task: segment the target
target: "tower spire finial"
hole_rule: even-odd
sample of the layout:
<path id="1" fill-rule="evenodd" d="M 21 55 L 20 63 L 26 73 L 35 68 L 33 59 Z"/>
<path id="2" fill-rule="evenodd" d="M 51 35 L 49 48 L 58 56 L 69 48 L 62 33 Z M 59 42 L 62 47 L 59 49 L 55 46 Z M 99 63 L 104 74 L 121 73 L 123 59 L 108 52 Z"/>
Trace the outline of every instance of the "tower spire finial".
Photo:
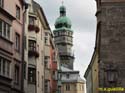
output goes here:
<path id="1" fill-rule="evenodd" d="M 62 0 L 62 6 L 64 3 L 64 1 Z"/>

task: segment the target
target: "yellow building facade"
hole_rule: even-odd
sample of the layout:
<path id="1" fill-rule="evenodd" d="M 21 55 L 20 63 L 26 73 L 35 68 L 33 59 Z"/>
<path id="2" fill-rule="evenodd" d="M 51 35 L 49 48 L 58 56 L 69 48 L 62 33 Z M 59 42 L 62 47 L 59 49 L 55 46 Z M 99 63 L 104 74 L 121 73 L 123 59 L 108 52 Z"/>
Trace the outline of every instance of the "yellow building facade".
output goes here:
<path id="1" fill-rule="evenodd" d="M 83 92 L 84 90 L 84 83 L 82 82 L 76 82 L 74 83 L 63 83 L 62 86 L 62 93 L 85 93 Z"/>
<path id="2" fill-rule="evenodd" d="M 81 77 L 80 79 L 79 71 L 70 70 L 70 69 L 63 67 L 61 67 L 62 71 L 61 76 L 62 74 L 61 78 L 62 82 L 61 93 L 85 93 L 85 91 L 84 86 L 85 82 Z"/>
<path id="3" fill-rule="evenodd" d="M 95 50 L 93 54 L 93 56 L 89 65 L 86 71 L 84 76 L 86 79 L 86 86 L 87 90 L 86 88 L 87 92 L 88 93 L 98 93 L 99 86 L 98 83 L 99 82 L 98 79 L 98 70 L 99 72 L 98 67 L 98 59 L 99 61 L 98 56 L 98 52 Z"/>

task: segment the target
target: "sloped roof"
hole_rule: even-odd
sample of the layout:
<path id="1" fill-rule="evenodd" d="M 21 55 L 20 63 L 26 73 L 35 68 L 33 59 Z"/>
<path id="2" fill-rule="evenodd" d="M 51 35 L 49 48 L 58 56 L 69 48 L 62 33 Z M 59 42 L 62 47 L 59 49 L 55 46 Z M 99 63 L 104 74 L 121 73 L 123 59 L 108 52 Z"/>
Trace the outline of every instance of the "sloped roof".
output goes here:
<path id="1" fill-rule="evenodd" d="M 85 83 L 85 80 L 80 77 L 79 72 L 80 71 L 77 71 L 67 68 L 63 66 L 61 66 L 62 79 L 61 77 L 62 82 L 66 83 L 71 82 L 78 82 Z M 68 74 L 70 75 L 69 78 L 66 78 L 65 75 Z"/>

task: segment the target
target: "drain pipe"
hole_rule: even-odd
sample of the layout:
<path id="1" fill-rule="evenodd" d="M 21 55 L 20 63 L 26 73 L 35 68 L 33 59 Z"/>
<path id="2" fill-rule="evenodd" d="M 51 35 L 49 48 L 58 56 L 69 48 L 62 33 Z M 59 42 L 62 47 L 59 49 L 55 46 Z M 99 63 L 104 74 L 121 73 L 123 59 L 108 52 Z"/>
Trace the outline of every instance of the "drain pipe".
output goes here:
<path id="1" fill-rule="evenodd" d="M 24 9 L 23 16 L 23 20 L 22 33 L 22 56 L 21 61 L 22 59 L 22 65 L 21 78 L 21 89 L 22 93 L 25 93 L 24 88 L 24 60 L 25 62 L 24 57 L 24 42 L 25 28 L 25 20 L 26 16 L 24 15 L 26 15 L 26 11 L 28 7 L 28 6 L 25 2 L 24 0 L 23 1 L 24 6 L 23 4 Z"/>

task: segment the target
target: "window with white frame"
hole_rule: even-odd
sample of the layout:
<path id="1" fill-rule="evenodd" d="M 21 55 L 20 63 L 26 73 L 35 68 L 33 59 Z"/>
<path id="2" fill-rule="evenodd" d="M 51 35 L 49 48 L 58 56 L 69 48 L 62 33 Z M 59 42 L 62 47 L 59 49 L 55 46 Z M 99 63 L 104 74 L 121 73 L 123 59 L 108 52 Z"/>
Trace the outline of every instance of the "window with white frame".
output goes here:
<path id="1" fill-rule="evenodd" d="M 10 40 L 10 34 L 11 28 L 10 30 L 11 26 L 7 23 L 5 22 L 0 19 L 0 36 L 4 37 L 5 38 Z"/>
<path id="2" fill-rule="evenodd" d="M 0 57 L 0 75 L 7 77 L 11 76 L 10 75 L 10 61 L 2 57 Z"/>

